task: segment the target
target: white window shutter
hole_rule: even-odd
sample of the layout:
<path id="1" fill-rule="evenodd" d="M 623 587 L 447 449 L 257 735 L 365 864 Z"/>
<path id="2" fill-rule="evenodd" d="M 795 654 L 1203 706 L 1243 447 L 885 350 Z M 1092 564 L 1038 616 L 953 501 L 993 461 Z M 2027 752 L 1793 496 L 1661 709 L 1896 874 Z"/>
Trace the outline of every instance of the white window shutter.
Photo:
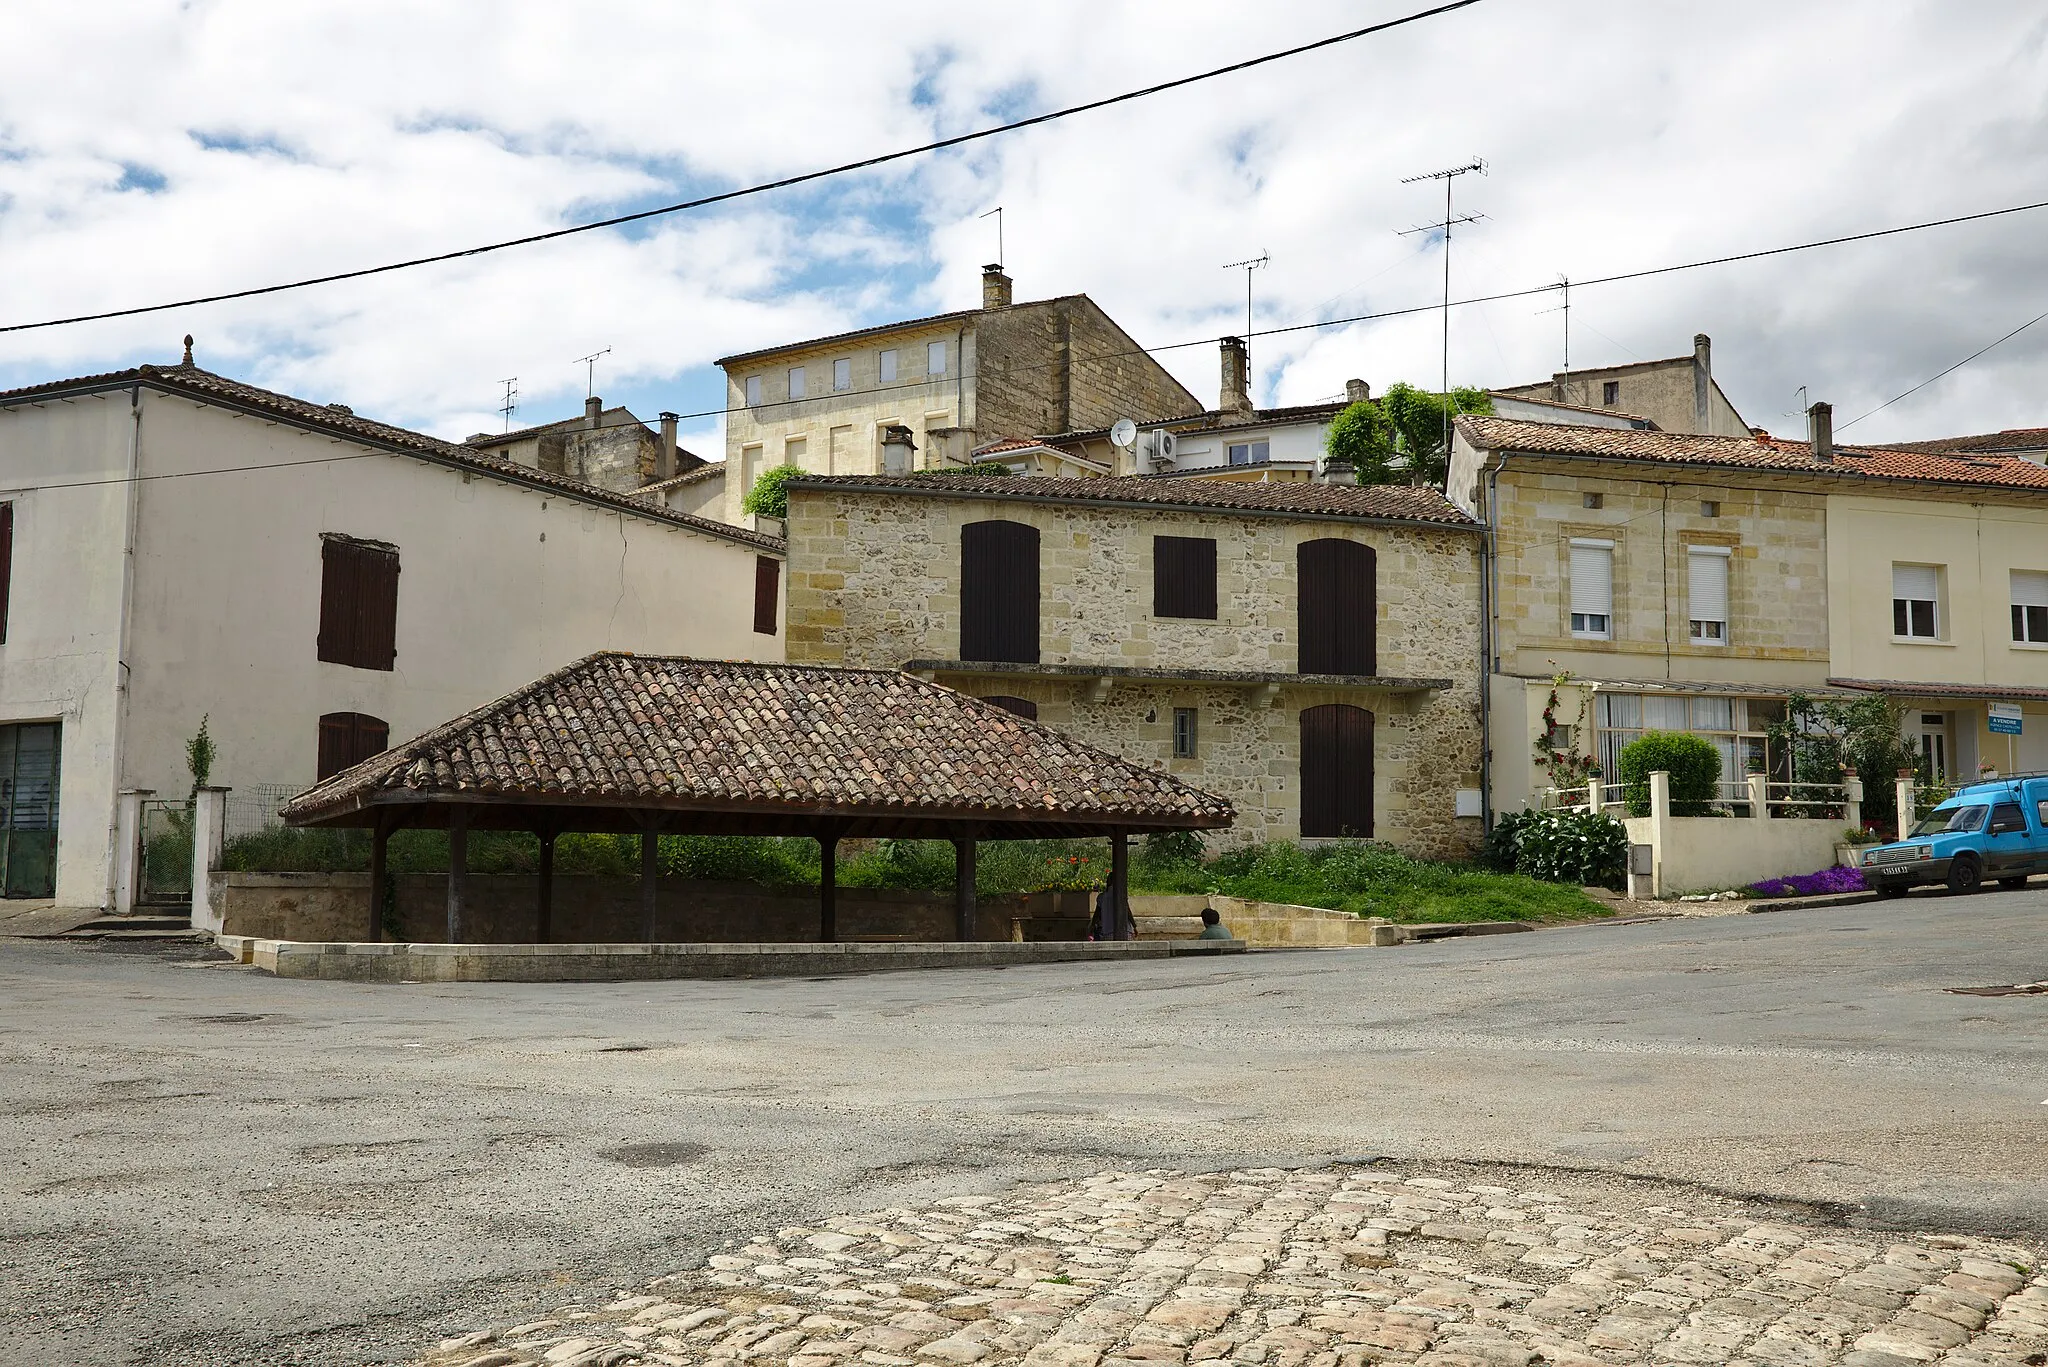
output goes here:
<path id="1" fill-rule="evenodd" d="M 1728 586 L 1729 556 L 1726 552 L 1695 548 L 1689 552 L 1689 588 L 1690 620 L 1727 623 L 1728 619 Z"/>
<path id="2" fill-rule="evenodd" d="M 1570 546 L 1570 611 L 1574 614 L 1612 616 L 1612 575 L 1613 549 L 1611 543 L 1574 540 Z"/>
<path id="3" fill-rule="evenodd" d="M 2048 573 L 2016 570 L 2011 572 L 2011 602 L 2014 606 L 2031 607 L 2048 607 Z"/>
<path id="4" fill-rule="evenodd" d="M 1932 602 L 1938 599 L 1938 575 L 1935 567 L 1918 565 L 1893 564 L 1893 598 Z"/>

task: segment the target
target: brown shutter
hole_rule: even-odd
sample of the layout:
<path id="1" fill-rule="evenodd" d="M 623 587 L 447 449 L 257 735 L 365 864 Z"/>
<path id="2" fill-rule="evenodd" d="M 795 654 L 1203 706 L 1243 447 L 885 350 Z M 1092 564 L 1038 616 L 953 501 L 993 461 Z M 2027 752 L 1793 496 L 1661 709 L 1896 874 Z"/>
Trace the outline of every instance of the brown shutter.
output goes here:
<path id="1" fill-rule="evenodd" d="M 322 594 L 317 656 L 321 661 L 389 672 L 395 667 L 395 634 L 399 563 L 395 549 L 330 535 L 322 541 Z"/>
<path id="2" fill-rule="evenodd" d="M 14 508 L 12 502 L 0 504 L 0 644 L 6 640 L 10 595 Z"/>
<path id="3" fill-rule="evenodd" d="M 362 623 L 358 654 L 360 667 L 391 672 L 395 665 L 395 635 L 400 567 L 397 554 L 365 546 L 360 559 Z"/>
<path id="4" fill-rule="evenodd" d="M 755 587 L 753 631 L 760 634 L 774 635 L 777 629 L 779 602 L 779 581 L 780 561 L 770 557 L 757 557 Z"/>
<path id="5" fill-rule="evenodd" d="M 1370 675 L 1376 673 L 1376 557 L 1371 547 L 1345 540 L 1323 539 L 1300 543 L 1297 554 L 1299 673 Z"/>
<path id="6" fill-rule="evenodd" d="M 321 544 L 322 574 L 317 659 L 324 662 L 347 663 L 352 639 L 354 608 L 353 568 L 343 543 L 324 538 Z"/>
<path id="7" fill-rule="evenodd" d="M 991 695 L 982 697 L 982 701 L 1024 718 L 1036 720 L 1038 713 L 1038 705 L 1033 701 L 1009 695 Z"/>
<path id="8" fill-rule="evenodd" d="M 323 714 L 319 720 L 319 736 L 316 781 L 321 781 L 387 749 L 389 740 L 389 724 L 374 716 L 349 712 Z"/>
<path id="9" fill-rule="evenodd" d="M 1369 838 L 1373 832 L 1373 713 L 1340 703 L 1304 709 L 1300 716 L 1301 835 L 1305 837 L 1334 837 Z"/>
<path id="10" fill-rule="evenodd" d="M 1005 521 L 986 521 L 964 525 L 961 530 L 961 659 L 1035 664 L 1039 662 L 1039 533 L 1033 526 Z"/>
<path id="11" fill-rule="evenodd" d="M 1217 617 L 1216 568 L 1216 543 L 1213 539 L 1154 536 L 1154 615 L 1160 617 L 1193 618 L 1213 620 Z"/>

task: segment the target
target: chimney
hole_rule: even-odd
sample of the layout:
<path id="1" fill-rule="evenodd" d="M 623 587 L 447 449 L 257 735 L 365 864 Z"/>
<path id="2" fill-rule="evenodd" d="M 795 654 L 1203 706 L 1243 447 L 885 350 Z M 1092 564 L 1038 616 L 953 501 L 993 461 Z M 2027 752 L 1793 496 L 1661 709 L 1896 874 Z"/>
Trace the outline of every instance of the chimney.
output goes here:
<path id="1" fill-rule="evenodd" d="M 1249 392 L 1249 372 L 1248 353 L 1245 340 L 1232 336 L 1221 338 L 1221 383 L 1218 409 L 1226 415 L 1237 415 L 1248 419 L 1255 413 Z"/>
<path id="2" fill-rule="evenodd" d="M 916 449 L 911 428 L 900 425 L 890 425 L 883 429 L 882 440 L 883 474 L 906 474 L 914 470 Z"/>
<path id="3" fill-rule="evenodd" d="M 1371 400 L 1370 386 L 1361 379 L 1354 378 L 1346 381 L 1345 388 L 1346 403 L 1353 404 Z"/>
<path id="4" fill-rule="evenodd" d="M 1711 430 L 1711 340 L 1707 334 L 1701 333 L 1694 337 L 1694 434 L 1708 434 Z"/>
<path id="5" fill-rule="evenodd" d="M 602 402 L 601 398 L 593 395 L 586 399 L 585 419 L 586 427 L 592 430 L 597 430 L 601 426 Z"/>
<path id="6" fill-rule="evenodd" d="M 660 428 L 660 450 L 657 460 L 656 473 L 658 479 L 663 480 L 675 477 L 677 470 L 677 430 L 679 415 L 672 412 L 663 412 L 659 414 Z"/>
<path id="7" fill-rule="evenodd" d="M 1000 262 L 983 266 L 983 310 L 990 310 L 1010 307 L 1013 299 L 1013 279 L 1005 274 Z"/>
<path id="8" fill-rule="evenodd" d="M 1324 482 L 1335 485 L 1357 485 L 1359 481 L 1355 467 L 1350 461 L 1333 458 L 1326 458 L 1324 464 Z"/>
<path id="9" fill-rule="evenodd" d="M 1816 402 L 1808 408 L 1809 434 L 1813 458 L 1824 463 L 1831 463 L 1835 452 L 1832 430 L 1832 405 L 1825 402 Z"/>

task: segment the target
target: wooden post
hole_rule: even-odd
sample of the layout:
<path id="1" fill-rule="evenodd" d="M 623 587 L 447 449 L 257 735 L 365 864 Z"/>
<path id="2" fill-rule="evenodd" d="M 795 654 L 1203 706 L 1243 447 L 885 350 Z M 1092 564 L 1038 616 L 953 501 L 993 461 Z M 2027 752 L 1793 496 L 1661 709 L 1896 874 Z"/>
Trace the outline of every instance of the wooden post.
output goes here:
<path id="1" fill-rule="evenodd" d="M 1135 926 L 1129 910 L 1128 885 L 1128 840 L 1125 832 L 1118 830 L 1112 833 L 1110 892 L 1111 914 L 1113 920 L 1110 938 L 1116 939 L 1135 938 Z"/>
<path id="2" fill-rule="evenodd" d="M 644 942 L 651 944 L 655 942 L 658 899 L 659 852 L 659 836 L 651 821 L 644 827 L 640 837 L 641 851 L 641 868 L 640 877 Z"/>
<path id="3" fill-rule="evenodd" d="M 956 938 L 960 941 L 973 941 L 976 937 L 976 887 L 977 841 L 972 835 L 954 839 L 956 858 L 955 886 L 956 896 Z"/>
<path id="4" fill-rule="evenodd" d="M 536 831 L 539 842 L 539 860 L 537 876 L 537 914 L 535 936 L 535 943 L 549 943 L 552 939 L 552 905 L 554 886 L 554 859 L 557 831 L 552 823 L 543 823 Z"/>
<path id="5" fill-rule="evenodd" d="M 370 858 L 370 876 L 367 941 L 380 942 L 383 937 L 384 888 L 387 877 L 387 843 L 394 824 L 388 816 L 379 814 L 374 825 Z"/>
<path id="6" fill-rule="evenodd" d="M 464 903 L 466 893 L 468 814 L 462 806 L 456 806 L 451 810 L 448 829 L 449 845 L 449 869 L 447 889 L 447 937 L 449 943 L 462 943 Z"/>
<path id="7" fill-rule="evenodd" d="M 820 902 L 820 940 L 829 943 L 837 941 L 836 890 L 836 850 L 841 835 L 838 823 L 827 823 L 820 828 L 816 838 L 820 847 L 821 863 Z"/>

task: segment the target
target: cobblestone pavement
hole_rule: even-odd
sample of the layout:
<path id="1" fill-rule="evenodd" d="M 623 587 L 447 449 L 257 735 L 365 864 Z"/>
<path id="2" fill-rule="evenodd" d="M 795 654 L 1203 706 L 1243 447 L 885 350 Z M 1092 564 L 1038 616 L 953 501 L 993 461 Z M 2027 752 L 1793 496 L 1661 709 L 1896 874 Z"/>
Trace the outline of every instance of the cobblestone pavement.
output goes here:
<path id="1" fill-rule="evenodd" d="M 1386 1361 L 1444 1367 L 1575 1367 L 1637 1363 L 1989 1367 L 2048 1364 L 2048 1284 L 2038 1247 L 1988 1238 L 1887 1234 L 1789 1222 L 1786 1212 L 1667 1184 L 1552 1172 L 1513 1186 L 1352 1166 L 1307 1170 L 1258 1169 L 1200 1175 L 1124 1172 L 775 1231 L 602 1306 L 569 1306 L 535 1322 L 446 1341 L 423 1359 L 431 1367 L 621 1367 L 625 1364 L 785 1364 L 789 1367 L 1162 1367 L 1166 1364 L 1349 1367 Z"/>

